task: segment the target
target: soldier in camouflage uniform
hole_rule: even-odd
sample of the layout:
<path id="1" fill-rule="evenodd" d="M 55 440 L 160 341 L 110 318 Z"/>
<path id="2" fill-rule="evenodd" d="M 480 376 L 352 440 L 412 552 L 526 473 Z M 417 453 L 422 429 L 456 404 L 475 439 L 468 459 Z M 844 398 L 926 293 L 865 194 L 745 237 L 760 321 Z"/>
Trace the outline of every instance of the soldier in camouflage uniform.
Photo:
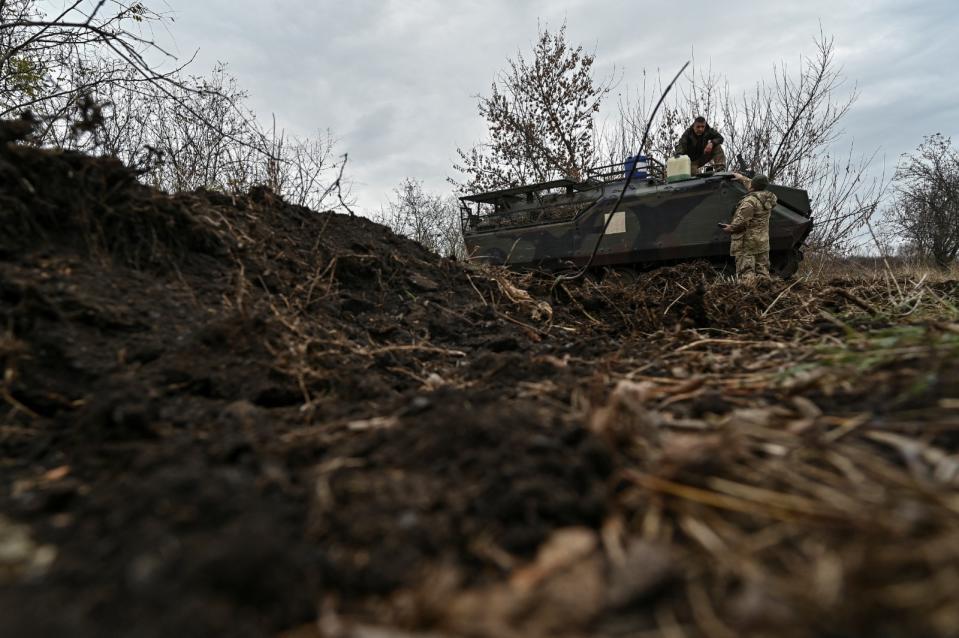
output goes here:
<path id="1" fill-rule="evenodd" d="M 771 213 L 777 202 L 776 195 L 766 190 L 769 180 L 763 175 L 757 175 L 750 179 L 735 173 L 735 178 L 746 186 L 748 193 L 740 202 L 735 212 L 731 223 L 722 225 L 723 231 L 731 234 L 730 254 L 735 258 L 737 276 L 750 281 L 757 276 L 769 278 L 769 222 Z"/>

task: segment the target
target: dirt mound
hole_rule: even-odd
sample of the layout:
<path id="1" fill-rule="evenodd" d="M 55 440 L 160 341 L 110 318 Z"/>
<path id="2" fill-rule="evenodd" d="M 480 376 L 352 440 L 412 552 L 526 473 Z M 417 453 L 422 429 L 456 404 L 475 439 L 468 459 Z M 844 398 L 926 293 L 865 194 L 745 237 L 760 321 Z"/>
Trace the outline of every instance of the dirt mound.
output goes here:
<path id="1" fill-rule="evenodd" d="M 420 406 L 425 390 L 444 378 L 494 376 L 518 353 L 541 342 L 545 333 L 523 300 L 510 300 L 499 277 L 473 273 L 367 220 L 289 206 L 264 189 L 236 199 L 205 192 L 168 196 L 138 185 L 135 174 L 114 161 L 9 144 L 0 149 L 4 227 L 0 267 L 0 296 L 7 334 L 3 342 L 7 420 L 0 442 L 9 492 L 3 495 L 4 510 L 31 524 L 35 535 L 58 549 L 58 561 L 39 583 L 26 581 L 3 597 L 6 618 L 22 620 L 15 634 L 104 635 L 139 618 L 165 618 L 139 627 L 127 635 L 164 635 L 190 627 L 203 636 L 244 625 L 249 636 L 288 627 L 315 614 L 320 582 L 383 592 L 412 578 L 404 571 L 422 560 L 450 553 L 480 572 L 487 563 L 469 543 L 482 536 L 527 556 L 552 529 L 574 522 L 598 523 L 604 512 L 602 460 L 579 454 L 589 433 L 546 416 L 504 410 L 446 428 L 464 404 Z M 360 445 L 378 462 L 358 481 L 333 474 L 333 495 L 351 500 L 365 480 L 388 485 L 393 473 L 417 463 L 440 506 L 419 545 L 408 548 L 398 539 L 380 562 L 356 568 L 350 552 L 375 541 L 361 529 L 391 530 L 404 504 L 382 497 L 365 505 L 368 521 L 345 506 L 324 517 L 312 496 L 317 464 Z M 356 433 L 345 424 L 383 414 L 403 419 L 397 440 L 392 432 Z M 499 463 L 528 486 L 515 495 L 502 490 L 504 478 L 487 471 Z M 552 490 L 553 504 L 543 503 L 515 521 L 510 515 Z M 464 467 L 424 465 L 446 455 Z M 488 380 L 493 401 L 497 384 L 512 395 L 505 380 Z M 464 483 L 457 497 L 445 487 L 454 479 Z M 22 606 L 24 597 L 49 601 L 45 606 Z M 377 466 L 393 455 L 401 459 L 391 470 Z M 256 588 L 266 572 L 270 594 Z M 431 446 L 429 455 L 416 456 L 418 445 Z M 552 449 L 554 433 L 566 442 Z M 457 525 L 442 523 L 455 513 Z"/>
<path id="2" fill-rule="evenodd" d="M 169 196 L 138 185 L 136 175 L 115 161 L 18 145 L 25 129 L 0 125 L 0 291 L 3 423 L 0 434 L 0 627 L 16 636 L 189 636 L 400 636 L 402 630 L 478 636 L 615 635 L 645 631 L 689 635 L 950 635 L 959 612 L 947 586 L 959 566 L 954 515 L 959 286 L 954 282 L 761 282 L 753 287 L 718 277 L 703 263 L 645 272 L 638 280 L 571 281 L 481 268 L 438 257 L 366 219 L 296 208 L 260 188 L 241 198 L 203 192 Z"/>
<path id="3" fill-rule="evenodd" d="M 31 247 L 40 247 L 49 242 L 82 250 L 87 256 L 104 256 L 132 266 L 168 265 L 171 258 L 199 254 L 219 255 L 223 248 L 216 233 L 200 220 L 179 200 L 155 196 L 155 192 L 138 183 L 136 174 L 114 158 L 92 158 L 74 153 L 36 153 L 32 148 L 6 143 L 0 162 L 0 178 L 4 184 L 0 217 L 0 250 L 5 256 L 12 257 Z M 11 123 L 3 122 L 0 138 L 9 138 Z"/>

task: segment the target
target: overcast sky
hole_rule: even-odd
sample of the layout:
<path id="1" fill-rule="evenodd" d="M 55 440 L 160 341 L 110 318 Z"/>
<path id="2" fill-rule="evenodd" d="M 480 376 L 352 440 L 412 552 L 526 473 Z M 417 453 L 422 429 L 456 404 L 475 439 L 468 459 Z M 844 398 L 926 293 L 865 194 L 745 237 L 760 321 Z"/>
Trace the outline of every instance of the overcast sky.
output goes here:
<path id="1" fill-rule="evenodd" d="M 669 77 L 694 53 L 697 65 L 725 74 L 734 88 L 746 87 L 771 76 L 772 65 L 783 60 L 796 68 L 801 53 L 813 53 L 813 40 L 820 30 L 835 37 L 839 59 L 851 89 L 856 83 L 861 97 L 844 125 L 846 145 L 852 140 L 864 151 L 879 148 L 891 167 L 900 153 L 912 150 L 925 134 L 939 132 L 959 138 L 959 76 L 952 67 L 959 58 L 959 21 L 954 0 L 873 0 L 845 3 L 836 0 L 705 2 L 687 0 L 682 3 L 608 0 L 527 1 L 515 0 L 166 0 L 177 21 L 168 28 L 179 54 L 187 57 L 199 48 L 196 70 L 204 72 L 222 60 L 251 95 L 251 105 L 265 122 L 274 113 L 280 125 L 301 136 L 328 127 L 340 139 L 339 150 L 349 152 L 355 195 L 364 210 L 379 207 L 405 176 L 419 178 L 432 190 L 445 193 L 456 148 L 481 142 L 486 127 L 477 114 L 475 95 L 485 93 L 508 57 L 531 48 L 539 22 L 554 28 L 566 21 L 568 39 L 595 51 L 599 77 L 617 71 L 617 94 L 640 81 L 643 69 Z M 615 112 L 615 93 L 607 102 L 607 113 Z"/>

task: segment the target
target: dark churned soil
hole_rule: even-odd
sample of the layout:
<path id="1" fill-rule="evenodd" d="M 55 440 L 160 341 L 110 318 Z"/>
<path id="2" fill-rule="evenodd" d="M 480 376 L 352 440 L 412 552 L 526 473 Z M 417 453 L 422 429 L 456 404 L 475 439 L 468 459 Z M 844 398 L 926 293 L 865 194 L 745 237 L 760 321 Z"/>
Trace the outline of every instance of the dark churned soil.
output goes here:
<path id="1" fill-rule="evenodd" d="M 169 196 L 147 188 L 116 160 L 30 148 L 4 128 L 0 150 L 0 350 L 4 368 L 0 412 L 0 632 L 5 636 L 393 636 L 628 635 L 859 635 L 948 635 L 959 623 L 956 601 L 922 589 L 959 574 L 954 478 L 959 387 L 956 359 L 955 282 L 936 282 L 889 310 L 887 287 L 859 282 L 762 282 L 752 287 L 717 277 L 706 264 L 687 264 L 646 273 L 637 283 L 562 282 L 545 275 L 508 273 L 441 258 L 365 218 L 293 207 L 263 188 L 240 198 L 205 192 Z"/>

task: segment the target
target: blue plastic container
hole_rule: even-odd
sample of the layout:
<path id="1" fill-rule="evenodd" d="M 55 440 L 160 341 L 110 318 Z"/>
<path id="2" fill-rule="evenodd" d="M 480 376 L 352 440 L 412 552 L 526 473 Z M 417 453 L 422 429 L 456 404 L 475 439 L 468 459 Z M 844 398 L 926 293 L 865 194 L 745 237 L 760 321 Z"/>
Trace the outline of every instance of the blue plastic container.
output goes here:
<path id="1" fill-rule="evenodd" d="M 628 177 L 632 172 L 634 180 L 644 180 L 648 178 L 648 168 L 647 157 L 642 155 L 628 156 L 624 163 L 624 176 Z"/>

